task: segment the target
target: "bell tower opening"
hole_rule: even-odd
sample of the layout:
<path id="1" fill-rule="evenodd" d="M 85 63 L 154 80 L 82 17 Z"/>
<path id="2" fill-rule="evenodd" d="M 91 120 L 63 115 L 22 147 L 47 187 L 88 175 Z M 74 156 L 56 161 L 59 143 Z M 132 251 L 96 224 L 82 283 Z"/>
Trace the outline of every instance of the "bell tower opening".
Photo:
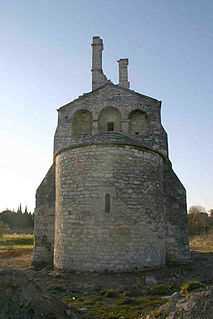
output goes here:
<path id="1" fill-rule="evenodd" d="M 114 131 L 114 122 L 108 122 L 107 125 L 107 131 Z"/>

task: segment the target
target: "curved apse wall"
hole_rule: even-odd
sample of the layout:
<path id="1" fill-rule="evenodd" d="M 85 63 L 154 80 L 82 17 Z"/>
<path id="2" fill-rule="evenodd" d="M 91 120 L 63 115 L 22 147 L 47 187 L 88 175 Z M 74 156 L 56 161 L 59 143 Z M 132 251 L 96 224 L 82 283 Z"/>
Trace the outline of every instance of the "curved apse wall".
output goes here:
<path id="1" fill-rule="evenodd" d="M 133 146 L 109 145 L 92 145 L 68 150 L 60 153 L 56 157 L 56 224 L 54 264 L 56 268 L 83 270 L 127 270 L 140 269 L 151 266 L 158 266 L 165 263 L 164 241 L 164 234 L 162 192 L 162 172 L 163 158 L 158 154 L 151 151 L 137 148 Z M 110 209 L 106 212 L 106 193 L 110 199 Z"/>

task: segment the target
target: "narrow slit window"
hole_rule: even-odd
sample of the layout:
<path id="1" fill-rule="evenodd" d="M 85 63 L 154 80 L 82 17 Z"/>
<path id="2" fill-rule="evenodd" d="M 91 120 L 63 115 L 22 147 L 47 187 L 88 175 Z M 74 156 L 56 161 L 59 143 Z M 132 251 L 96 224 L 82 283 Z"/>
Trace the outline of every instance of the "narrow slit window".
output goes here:
<path id="1" fill-rule="evenodd" d="M 110 196 L 111 195 L 107 194 L 105 196 L 105 212 L 108 213 L 110 212 Z"/>
<path id="2" fill-rule="evenodd" d="M 107 131 L 114 131 L 114 122 L 108 122 L 107 125 Z"/>

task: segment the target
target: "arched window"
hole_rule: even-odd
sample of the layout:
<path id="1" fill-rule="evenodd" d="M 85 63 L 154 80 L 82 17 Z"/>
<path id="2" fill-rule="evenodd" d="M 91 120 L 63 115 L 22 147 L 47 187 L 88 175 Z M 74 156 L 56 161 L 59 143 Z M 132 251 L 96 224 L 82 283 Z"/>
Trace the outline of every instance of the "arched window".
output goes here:
<path id="1" fill-rule="evenodd" d="M 107 194 L 105 196 L 105 212 L 108 213 L 110 212 L 110 196 L 111 195 Z"/>
<path id="2" fill-rule="evenodd" d="M 113 107 L 106 107 L 100 112 L 98 122 L 98 127 L 99 133 L 103 133 L 109 131 L 121 132 L 121 114 L 119 110 Z"/>
<path id="3" fill-rule="evenodd" d="M 149 127 L 148 121 L 146 113 L 140 110 L 133 110 L 129 115 L 129 124 L 128 133 L 131 135 L 146 135 L 148 131 Z"/>
<path id="4" fill-rule="evenodd" d="M 92 133 L 92 116 L 90 112 L 86 110 L 79 110 L 74 114 L 72 130 L 72 135 L 74 136 L 87 135 L 91 135 Z"/>

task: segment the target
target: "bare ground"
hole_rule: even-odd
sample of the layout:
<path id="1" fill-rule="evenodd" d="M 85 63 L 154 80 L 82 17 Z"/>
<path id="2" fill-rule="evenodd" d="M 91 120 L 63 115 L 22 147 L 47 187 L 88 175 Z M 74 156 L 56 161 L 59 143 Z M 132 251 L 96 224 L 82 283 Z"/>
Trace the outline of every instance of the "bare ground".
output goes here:
<path id="1" fill-rule="evenodd" d="M 30 269 L 31 265 L 32 255 L 32 249 L 19 249 L 17 250 L 1 252 L 0 255 L 0 270 L 9 270 L 13 269 L 18 270 L 22 270 L 26 271 Z"/>
<path id="2" fill-rule="evenodd" d="M 172 282 L 178 285 L 184 281 L 193 280 L 199 280 L 209 285 L 213 284 L 213 253 L 191 252 L 192 259 L 192 263 L 187 265 L 179 265 L 171 264 L 155 270 L 135 272 L 107 273 L 101 273 L 93 272 L 95 273 L 67 272 L 57 272 L 52 270 L 44 269 L 40 271 L 35 271 L 31 265 L 32 255 L 32 250 L 23 249 L 20 255 L 17 256 L 14 251 L 8 254 L 10 256 L 0 254 L 0 270 L 22 270 L 33 276 L 39 282 L 40 276 L 44 286 L 51 280 L 51 285 L 60 283 L 66 286 L 75 285 L 79 287 L 88 284 L 100 284 L 105 288 L 119 288 L 121 285 L 136 284 L 140 282 L 145 284 L 146 277 L 154 277 L 157 282 L 164 282 L 168 284 Z"/>
<path id="3" fill-rule="evenodd" d="M 38 288 L 42 295 L 48 294 L 50 298 L 61 297 L 65 291 L 67 293 L 79 293 L 86 294 L 95 290 L 99 285 L 103 289 L 116 289 L 120 287 L 126 287 L 134 289 L 138 286 L 142 287 L 143 293 L 147 294 L 151 285 L 163 283 L 170 287 L 170 294 L 179 291 L 180 287 L 184 281 L 195 280 L 202 282 L 210 287 L 209 294 L 212 295 L 213 275 L 213 253 L 192 252 L 192 263 L 187 265 L 167 265 L 159 269 L 132 273 L 128 272 L 116 273 L 101 273 L 59 272 L 48 269 L 44 269 L 36 272 L 31 266 L 32 250 L 25 250 L 19 256 L 17 252 L 0 253 L 0 273 L 5 270 L 16 271 L 20 271 L 33 281 Z M 196 312 L 190 317 L 190 312 L 188 311 L 185 317 L 181 314 L 175 314 L 174 305 L 179 302 L 184 304 L 183 297 L 179 295 L 179 301 L 175 300 L 172 304 L 174 308 L 165 307 L 169 312 L 173 312 L 173 316 L 161 318 L 191 318 L 195 319 L 200 317 L 196 317 Z M 213 308 L 210 316 L 203 314 L 202 318 L 213 318 Z M 14 318 L 12 317 L 2 317 L 3 319 Z M 204 293 L 203 299 L 207 298 Z M 70 314 L 69 319 L 73 315 Z M 148 317 L 140 317 L 143 318 L 150 318 Z M 36 316 L 30 318 L 37 318 Z M 60 318 L 56 316 L 54 318 Z"/>

